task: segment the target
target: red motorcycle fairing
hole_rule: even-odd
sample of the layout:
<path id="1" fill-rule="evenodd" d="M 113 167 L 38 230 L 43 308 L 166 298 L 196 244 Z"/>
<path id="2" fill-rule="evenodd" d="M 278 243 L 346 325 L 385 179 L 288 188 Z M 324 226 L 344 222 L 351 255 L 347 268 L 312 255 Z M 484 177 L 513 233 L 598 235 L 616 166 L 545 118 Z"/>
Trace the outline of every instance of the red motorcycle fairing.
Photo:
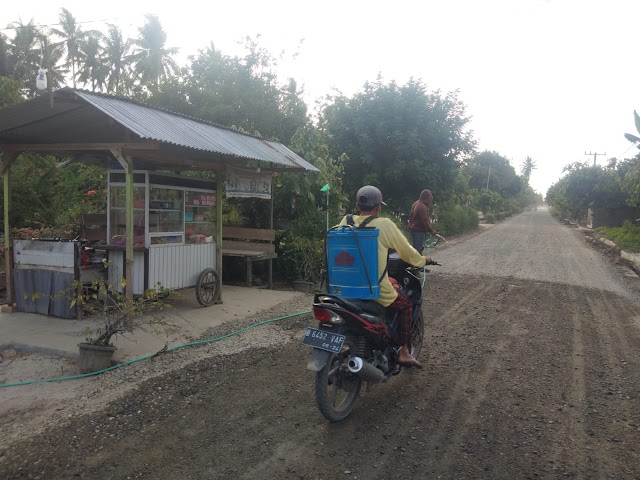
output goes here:
<path id="1" fill-rule="evenodd" d="M 367 315 L 368 319 L 363 316 L 353 314 L 352 317 L 359 321 L 361 324 L 361 328 L 375 335 L 382 337 L 385 342 L 389 341 L 388 340 L 388 329 L 385 323 L 379 323 L 380 319 Z"/>
<path id="2" fill-rule="evenodd" d="M 317 308 L 329 310 L 341 316 L 349 323 L 353 324 L 355 319 L 355 324 L 363 330 L 381 338 L 387 344 L 390 340 L 390 336 L 389 327 L 385 321 L 386 309 L 375 302 L 354 301 L 331 295 L 323 294 L 316 294 L 314 301 L 313 308 Z M 351 321 L 346 318 L 349 317 Z"/>

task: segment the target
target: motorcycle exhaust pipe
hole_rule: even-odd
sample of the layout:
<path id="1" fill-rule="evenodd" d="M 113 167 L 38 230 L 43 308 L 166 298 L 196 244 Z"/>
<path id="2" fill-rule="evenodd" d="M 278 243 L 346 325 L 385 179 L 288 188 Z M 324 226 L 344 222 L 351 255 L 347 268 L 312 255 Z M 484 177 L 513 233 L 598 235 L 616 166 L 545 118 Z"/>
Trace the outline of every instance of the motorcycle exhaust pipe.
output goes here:
<path id="1" fill-rule="evenodd" d="M 370 383 L 383 383 L 388 379 L 382 371 L 359 357 L 353 356 L 349 358 L 348 364 L 348 368 L 350 372 L 358 376 L 363 380 Z"/>

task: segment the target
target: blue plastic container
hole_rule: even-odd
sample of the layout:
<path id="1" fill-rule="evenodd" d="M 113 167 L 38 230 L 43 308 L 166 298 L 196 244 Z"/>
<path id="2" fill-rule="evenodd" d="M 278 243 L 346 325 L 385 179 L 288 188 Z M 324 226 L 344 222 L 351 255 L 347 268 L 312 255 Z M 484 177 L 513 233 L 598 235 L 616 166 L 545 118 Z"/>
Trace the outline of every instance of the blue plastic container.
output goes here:
<path id="1" fill-rule="evenodd" d="M 328 293 L 348 298 L 365 299 L 373 299 L 378 298 L 380 294 L 378 266 L 378 241 L 379 231 L 375 228 L 360 229 L 347 227 L 342 227 L 328 231 L 327 236 L 327 248 Z"/>

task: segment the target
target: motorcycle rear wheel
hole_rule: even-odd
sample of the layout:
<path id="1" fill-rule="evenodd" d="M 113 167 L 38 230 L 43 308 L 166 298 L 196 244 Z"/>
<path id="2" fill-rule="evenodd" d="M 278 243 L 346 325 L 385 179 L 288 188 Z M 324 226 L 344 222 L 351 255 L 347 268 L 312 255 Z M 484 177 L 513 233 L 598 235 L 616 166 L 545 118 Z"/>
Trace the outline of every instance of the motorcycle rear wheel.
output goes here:
<path id="1" fill-rule="evenodd" d="M 346 358 L 333 354 L 327 361 L 324 367 L 316 374 L 315 391 L 316 402 L 321 413 L 331 422 L 338 422 L 344 420 L 352 411 L 358 399 L 362 383 L 362 379 L 346 370 Z"/>
<path id="2" fill-rule="evenodd" d="M 421 309 L 413 326 L 413 327 L 410 339 L 410 347 L 409 349 L 412 356 L 417 359 L 421 352 L 422 346 L 424 339 L 424 317 Z"/>

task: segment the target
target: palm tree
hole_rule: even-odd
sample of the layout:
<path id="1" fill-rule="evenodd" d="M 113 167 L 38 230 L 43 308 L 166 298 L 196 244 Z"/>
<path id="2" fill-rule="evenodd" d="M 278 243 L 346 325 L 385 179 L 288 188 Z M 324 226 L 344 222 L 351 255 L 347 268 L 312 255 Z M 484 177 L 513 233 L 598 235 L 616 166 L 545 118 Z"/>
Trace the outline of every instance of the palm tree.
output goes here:
<path id="1" fill-rule="evenodd" d="M 51 31 L 63 39 L 63 43 L 65 47 L 67 55 L 67 65 L 71 66 L 72 72 L 73 87 L 76 88 L 76 67 L 79 57 L 79 51 L 80 45 L 85 35 L 81 28 L 77 23 L 75 17 L 66 8 L 62 7 L 59 15 L 60 29 L 52 29 Z"/>
<path id="2" fill-rule="evenodd" d="M 8 77 L 12 75 L 10 64 L 10 41 L 5 35 L 0 32 L 0 76 Z"/>
<path id="3" fill-rule="evenodd" d="M 91 83 L 91 88 L 95 93 L 96 87 L 101 90 L 106 84 L 106 79 L 109 68 L 105 62 L 104 49 L 100 41 L 103 35 L 97 31 L 92 31 L 86 35 L 84 39 L 80 42 L 78 51 L 79 67 L 77 74 L 78 80 L 84 84 Z"/>
<path id="4" fill-rule="evenodd" d="M 538 167 L 536 167 L 536 162 L 529 156 L 527 156 L 521 166 L 521 173 L 526 179 L 528 185 L 529 181 L 529 180 L 533 170 L 534 170 Z"/>
<path id="5" fill-rule="evenodd" d="M 52 44 L 52 42 L 47 40 L 48 48 L 48 53 L 46 50 L 45 53 L 44 68 L 48 68 L 47 77 L 52 89 L 56 89 L 66 84 L 66 78 L 69 71 L 66 67 L 63 61 L 65 50 L 63 46 L 59 44 Z M 44 42 L 44 37 L 42 37 L 40 41 Z M 49 57 L 47 60 L 47 54 Z"/>
<path id="6" fill-rule="evenodd" d="M 151 86 L 152 92 L 157 92 L 158 88 L 159 80 L 170 76 L 178 70 L 178 66 L 172 56 L 178 52 L 178 48 L 165 48 L 166 38 L 166 33 L 163 29 L 156 15 L 146 14 L 146 24 L 139 29 L 140 37 L 132 42 L 136 48 L 130 58 L 132 62 L 134 71 L 138 79 L 143 86 Z"/>
<path id="7" fill-rule="evenodd" d="M 27 96 L 32 96 L 36 95 L 35 79 L 38 69 L 45 64 L 45 54 L 42 41 L 42 34 L 35 25 L 33 19 L 26 24 L 21 21 L 15 22 L 10 26 L 16 31 L 13 39 L 9 46 L 8 53 L 8 69 L 10 76 L 22 83 L 23 87 L 23 93 Z"/>
<path id="8" fill-rule="evenodd" d="M 638 146 L 639 150 L 640 148 L 640 138 L 632 134 L 626 133 L 624 135 L 627 140 Z M 639 134 L 640 132 L 640 114 L 639 116 L 636 110 L 634 110 L 634 119 L 636 128 L 638 132 Z"/>
<path id="9" fill-rule="evenodd" d="M 123 94 L 129 86 L 130 59 L 131 41 L 124 39 L 120 28 L 112 24 L 108 24 L 108 34 L 104 38 L 104 53 L 105 61 L 108 67 L 107 80 L 107 92 L 119 95 Z"/>

